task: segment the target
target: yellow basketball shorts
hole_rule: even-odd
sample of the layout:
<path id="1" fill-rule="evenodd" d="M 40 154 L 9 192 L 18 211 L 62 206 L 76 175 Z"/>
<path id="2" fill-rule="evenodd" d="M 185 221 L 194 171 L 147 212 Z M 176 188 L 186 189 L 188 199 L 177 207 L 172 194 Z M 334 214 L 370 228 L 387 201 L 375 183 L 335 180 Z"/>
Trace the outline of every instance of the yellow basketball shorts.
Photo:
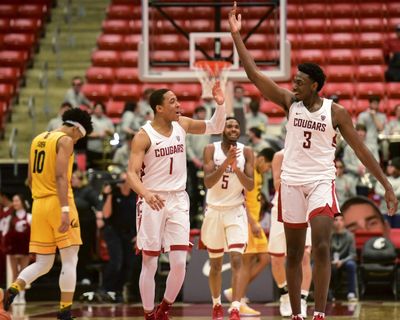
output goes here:
<path id="1" fill-rule="evenodd" d="M 245 251 L 244 254 L 268 253 L 267 247 L 268 249 L 268 241 L 266 236 L 264 232 L 261 233 L 261 237 L 259 238 L 255 237 L 251 230 L 251 228 L 249 224 L 248 227 L 248 243 Z"/>
<path id="2" fill-rule="evenodd" d="M 49 196 L 43 198 L 35 199 L 33 203 L 32 212 L 32 218 L 30 244 L 29 249 L 31 253 L 46 254 L 55 254 L 57 246 L 60 250 L 61 249 L 76 245 L 81 245 L 80 227 L 78 213 L 73 199 L 69 199 L 69 203 L 70 211 L 69 215 L 70 219 L 70 227 L 66 233 L 61 233 L 57 231 L 61 223 L 61 207 L 57 196 Z"/>

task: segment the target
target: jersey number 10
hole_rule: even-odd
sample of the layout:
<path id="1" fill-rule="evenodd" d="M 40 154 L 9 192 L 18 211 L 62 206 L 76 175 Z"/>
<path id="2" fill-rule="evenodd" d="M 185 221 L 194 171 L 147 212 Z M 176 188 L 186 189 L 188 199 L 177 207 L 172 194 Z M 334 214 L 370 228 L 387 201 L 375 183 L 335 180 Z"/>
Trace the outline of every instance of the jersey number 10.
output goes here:
<path id="1" fill-rule="evenodd" d="M 41 151 L 35 150 L 33 165 L 33 173 L 40 173 L 43 171 L 45 156 L 45 151 L 43 150 Z"/>

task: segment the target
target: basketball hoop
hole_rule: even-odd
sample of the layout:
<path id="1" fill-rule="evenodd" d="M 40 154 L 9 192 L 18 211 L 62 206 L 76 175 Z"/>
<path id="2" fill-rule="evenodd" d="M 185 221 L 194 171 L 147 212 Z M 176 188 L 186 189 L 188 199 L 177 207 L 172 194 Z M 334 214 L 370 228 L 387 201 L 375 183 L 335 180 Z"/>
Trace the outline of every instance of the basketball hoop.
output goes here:
<path id="1" fill-rule="evenodd" d="M 212 89 L 216 81 L 219 80 L 220 82 L 221 89 L 225 92 L 226 85 L 230 68 L 231 68 L 232 64 L 233 63 L 221 60 L 199 60 L 194 63 L 194 68 L 197 76 L 202 86 L 202 98 L 213 98 Z"/>

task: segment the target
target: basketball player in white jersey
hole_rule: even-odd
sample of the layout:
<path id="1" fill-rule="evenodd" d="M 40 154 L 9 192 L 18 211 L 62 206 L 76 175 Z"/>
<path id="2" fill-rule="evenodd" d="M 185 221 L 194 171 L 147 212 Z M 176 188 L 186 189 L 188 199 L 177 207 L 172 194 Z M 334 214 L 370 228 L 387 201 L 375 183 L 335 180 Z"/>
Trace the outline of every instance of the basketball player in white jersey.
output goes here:
<path id="1" fill-rule="evenodd" d="M 154 112 L 154 120 L 144 125 L 132 141 L 132 145 L 128 168 L 128 181 L 131 187 L 139 196 L 137 207 L 137 249 L 141 251 L 143 256 L 142 268 L 139 283 L 140 291 L 145 315 L 145 319 L 167 320 L 169 310 L 180 290 L 185 276 L 187 251 L 189 247 L 189 198 L 185 191 L 186 185 L 186 152 L 185 139 L 186 133 L 199 134 L 214 134 L 221 133 L 224 127 L 226 114 L 223 94 L 218 81 L 213 88 L 213 95 L 218 105 L 214 114 L 210 120 L 195 120 L 182 116 L 179 102 L 174 92 L 168 89 L 161 89 L 154 91 L 150 97 L 150 105 Z M 161 252 L 169 252 L 170 270 L 166 283 L 166 289 L 162 303 L 154 311 L 155 283 L 154 279 L 158 263 L 158 257 Z"/>
<path id="2" fill-rule="evenodd" d="M 221 304 L 221 283 L 222 279 L 221 272 L 224 252 L 228 250 L 230 254 L 232 277 L 232 304 L 230 310 L 230 320 L 240 319 L 239 311 L 240 307 L 240 297 L 238 293 L 238 285 L 239 273 L 242 261 L 242 255 L 245 249 L 248 238 L 247 216 L 245 206 L 244 190 L 251 191 L 254 187 L 254 155 L 251 149 L 238 142 L 240 135 L 240 123 L 235 117 L 227 117 L 221 141 L 207 145 L 204 150 L 204 183 L 207 189 L 205 216 L 201 230 L 201 240 L 207 248 L 210 259 L 210 265 L 209 284 L 213 302 L 213 320 L 223 320 L 223 310 Z"/>
<path id="3" fill-rule="evenodd" d="M 335 139 L 337 128 L 343 137 L 354 150 L 357 156 L 384 187 L 389 215 L 396 213 L 398 203 L 391 185 L 375 159 L 356 133 L 350 115 L 344 107 L 327 99 L 321 98 L 318 93 L 324 85 L 325 75 L 318 65 L 311 63 L 300 64 L 293 80 L 293 92 L 279 86 L 259 70 L 241 38 L 241 15 L 236 16 L 236 2 L 229 15 L 229 21 L 232 37 L 247 75 L 266 98 L 282 107 L 286 112 L 288 119 L 286 126 L 285 155 L 282 166 L 281 183 L 278 204 L 280 220 L 284 222 L 287 245 L 287 259 L 286 272 L 293 319 L 302 319 L 300 306 L 302 277 L 301 266 L 304 250 L 307 225 L 311 224 L 312 236 L 312 252 L 314 260 L 313 277 L 315 292 L 315 306 L 314 319 L 325 319 L 325 310 L 331 272 L 330 251 L 330 241 L 334 215 L 339 213 L 334 189 L 335 173 L 334 157 L 336 144 Z"/>
<path id="4" fill-rule="evenodd" d="M 269 235 L 268 252 L 271 257 L 271 264 L 272 274 L 281 294 L 280 299 L 280 314 L 284 317 L 290 317 L 292 314 L 287 286 L 285 267 L 286 261 L 286 240 L 283 222 L 278 221 L 278 199 L 281 180 L 281 170 L 284 154 L 284 148 L 274 154 L 272 162 L 272 170 L 274 187 L 276 191 L 272 202 L 273 206 L 271 210 L 271 223 Z M 307 315 L 307 299 L 311 283 L 312 273 L 310 261 L 311 245 L 311 230 L 308 226 L 306 234 L 305 248 L 302 263 L 302 270 L 303 276 L 301 286 L 301 315 L 305 318 Z"/>

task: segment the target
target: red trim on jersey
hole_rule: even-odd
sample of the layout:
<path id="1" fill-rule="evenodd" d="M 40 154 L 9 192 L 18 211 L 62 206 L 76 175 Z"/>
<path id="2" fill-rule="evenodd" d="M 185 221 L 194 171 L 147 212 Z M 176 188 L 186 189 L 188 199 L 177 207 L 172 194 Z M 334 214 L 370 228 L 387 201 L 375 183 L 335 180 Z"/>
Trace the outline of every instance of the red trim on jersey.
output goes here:
<path id="1" fill-rule="evenodd" d="M 228 246 L 228 249 L 237 248 L 242 248 L 246 245 L 243 243 L 236 243 L 232 244 Z"/>
<path id="2" fill-rule="evenodd" d="M 161 252 L 161 250 L 156 251 L 146 250 L 140 250 L 143 252 L 141 253 L 149 256 L 159 256 Z"/>
<path id="3" fill-rule="evenodd" d="M 190 245 L 171 245 L 170 247 L 170 251 L 180 251 L 178 250 L 185 251 L 189 251 L 190 249 Z"/>
<path id="4" fill-rule="evenodd" d="M 224 252 L 224 248 L 220 249 L 215 249 L 207 248 L 208 252 L 213 253 L 219 253 Z"/>
<path id="5" fill-rule="evenodd" d="M 287 227 L 293 229 L 303 229 L 308 227 L 308 223 L 307 222 L 303 223 L 293 223 L 283 222 L 285 227 Z"/>
<path id="6" fill-rule="evenodd" d="M 338 215 L 340 213 L 340 209 L 337 206 L 337 198 L 335 188 L 335 180 L 332 180 L 332 211 L 334 212 L 334 216 Z"/>
<path id="7" fill-rule="evenodd" d="M 282 210 L 281 195 L 281 188 L 279 185 L 278 196 L 278 203 L 277 201 L 278 208 L 278 212 L 277 219 L 279 222 L 283 222 Z"/>
<path id="8" fill-rule="evenodd" d="M 276 257 L 281 257 L 285 256 L 285 253 L 278 253 L 268 252 L 269 255 Z"/>
<path id="9" fill-rule="evenodd" d="M 327 206 L 317 208 L 310 212 L 309 219 L 310 220 L 315 217 L 318 216 L 327 216 L 333 219 L 335 217 L 335 213 L 331 207 L 327 204 L 325 205 Z"/>

